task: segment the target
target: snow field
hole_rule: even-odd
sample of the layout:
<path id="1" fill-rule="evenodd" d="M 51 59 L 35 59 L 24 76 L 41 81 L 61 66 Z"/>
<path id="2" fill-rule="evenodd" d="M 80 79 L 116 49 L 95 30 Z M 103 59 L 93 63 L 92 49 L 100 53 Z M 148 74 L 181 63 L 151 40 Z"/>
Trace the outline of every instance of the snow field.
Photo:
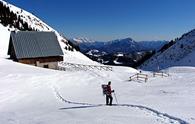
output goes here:
<path id="1" fill-rule="evenodd" d="M 157 77 L 153 78 L 151 73 L 147 72 L 150 76 L 148 83 L 142 83 L 134 81 L 129 82 L 128 79 L 129 75 L 132 75 L 138 71 L 125 67 L 114 67 L 114 72 L 100 71 L 86 71 L 68 72 L 45 69 L 35 67 L 12 62 L 11 60 L 0 59 L 0 107 L 0 123 L 17 123 L 24 124 L 29 123 L 36 124 L 41 123 L 46 124 L 59 123 L 57 124 L 70 123 L 86 123 L 92 123 L 97 124 L 101 123 L 105 124 L 110 123 L 115 124 L 132 123 L 141 124 L 145 123 L 156 124 L 167 124 L 172 123 L 176 124 L 187 123 L 194 123 L 194 114 L 195 101 L 194 97 L 195 93 L 194 89 L 195 85 L 195 78 L 189 78 L 194 74 L 184 73 L 175 73 L 176 69 L 173 69 L 173 73 L 169 70 L 171 76 L 166 78 Z M 110 80 L 112 81 L 112 88 L 115 90 L 119 103 L 118 105 L 110 106 L 105 106 L 105 98 L 102 94 L 101 84 L 106 83 Z M 64 99 L 79 104 L 69 103 L 64 101 L 57 96 L 56 91 Z M 113 99 L 113 103 L 116 104 L 115 99 Z"/>

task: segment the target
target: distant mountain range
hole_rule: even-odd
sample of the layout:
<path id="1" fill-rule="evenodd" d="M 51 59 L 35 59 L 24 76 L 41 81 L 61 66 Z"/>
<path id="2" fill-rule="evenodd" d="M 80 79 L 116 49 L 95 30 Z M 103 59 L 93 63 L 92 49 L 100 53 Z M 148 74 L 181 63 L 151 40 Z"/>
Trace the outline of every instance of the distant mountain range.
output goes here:
<path id="1" fill-rule="evenodd" d="M 85 43 L 81 38 L 79 43 L 77 43 L 84 54 L 96 61 L 111 65 L 121 65 L 130 66 L 138 68 L 149 71 L 157 71 L 171 67 L 176 66 L 190 66 L 195 67 L 195 29 L 184 34 L 179 38 L 174 39 L 169 42 L 165 41 L 135 41 L 130 38 L 116 40 L 105 42 L 101 42 L 89 40 L 90 39 L 85 38 Z"/>
<path id="2" fill-rule="evenodd" d="M 81 52 L 83 53 L 90 58 L 96 61 L 100 62 L 104 64 L 115 65 L 120 65 L 131 66 L 135 67 L 141 63 L 138 64 L 138 61 L 144 61 L 141 59 L 146 59 L 145 57 L 147 56 L 148 57 L 154 53 L 156 51 L 157 51 L 163 46 L 169 42 L 167 41 L 135 41 L 131 38 L 120 39 L 109 41 L 97 41 L 91 40 L 87 38 L 74 38 L 69 40 L 74 44 L 78 44 L 76 45 L 79 46 Z"/>
<path id="3" fill-rule="evenodd" d="M 164 45 L 169 42 L 167 41 L 134 41 L 134 40 L 130 38 L 120 39 L 109 41 L 97 41 L 91 40 L 87 38 L 74 38 L 69 40 L 79 45 L 81 51 L 83 52 L 87 52 L 91 50 L 97 50 L 101 52 L 105 52 L 109 54 L 112 53 L 122 52 L 123 53 L 129 53 L 143 51 L 158 50 Z"/>

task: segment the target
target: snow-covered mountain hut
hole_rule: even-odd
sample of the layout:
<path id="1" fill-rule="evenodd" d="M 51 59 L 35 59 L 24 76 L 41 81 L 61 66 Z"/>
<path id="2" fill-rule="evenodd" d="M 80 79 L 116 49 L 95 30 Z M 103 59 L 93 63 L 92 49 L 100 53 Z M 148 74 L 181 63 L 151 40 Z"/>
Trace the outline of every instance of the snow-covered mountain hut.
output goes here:
<path id="1" fill-rule="evenodd" d="M 10 58 L 17 62 L 28 64 L 40 67 L 55 69 L 57 69 L 57 66 L 59 61 L 63 61 L 63 53 L 59 43 L 57 39 L 57 37 L 54 32 L 45 32 L 27 31 L 21 31 L 17 32 L 11 32 L 10 40 L 9 42 L 8 55 L 10 55 Z"/>

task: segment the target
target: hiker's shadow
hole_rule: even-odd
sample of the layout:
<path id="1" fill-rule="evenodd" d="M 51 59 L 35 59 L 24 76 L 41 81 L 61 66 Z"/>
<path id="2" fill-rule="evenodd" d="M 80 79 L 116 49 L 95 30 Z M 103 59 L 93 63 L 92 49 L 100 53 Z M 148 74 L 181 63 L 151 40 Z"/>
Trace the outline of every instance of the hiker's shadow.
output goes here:
<path id="1" fill-rule="evenodd" d="M 90 108 L 99 107 L 103 105 L 82 105 L 84 106 L 79 106 L 71 107 L 61 108 L 58 110 L 64 110 L 73 109 L 77 109 Z"/>
<path id="2" fill-rule="evenodd" d="M 108 105 L 102 104 L 98 104 L 96 105 L 84 105 L 80 106 L 70 107 L 61 108 L 58 110 L 66 110 L 79 109 L 93 108 L 99 107 L 106 106 Z M 113 108 L 115 106 L 125 107 L 123 106 L 130 107 L 137 107 L 139 106 L 128 104 L 112 104 Z"/>
<path id="3" fill-rule="evenodd" d="M 109 105 L 102 104 L 99 104 L 95 105 L 86 105 L 71 107 L 59 108 L 59 110 L 68 110 L 71 109 L 69 110 L 74 109 L 79 109 L 92 108 L 100 107 L 104 106 L 108 106 Z M 126 104 L 112 104 L 113 108 L 114 106 L 118 106 L 125 107 L 123 106 L 130 107 L 138 107 L 136 105 Z"/>

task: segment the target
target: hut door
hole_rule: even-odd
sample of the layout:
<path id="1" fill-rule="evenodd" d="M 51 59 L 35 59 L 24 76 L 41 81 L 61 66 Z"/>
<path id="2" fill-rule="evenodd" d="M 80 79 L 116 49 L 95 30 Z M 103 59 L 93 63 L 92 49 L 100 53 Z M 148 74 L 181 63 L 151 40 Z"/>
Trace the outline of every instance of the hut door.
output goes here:
<path id="1" fill-rule="evenodd" d="M 36 61 L 35 64 L 35 66 L 39 66 L 40 62 L 38 61 Z"/>

